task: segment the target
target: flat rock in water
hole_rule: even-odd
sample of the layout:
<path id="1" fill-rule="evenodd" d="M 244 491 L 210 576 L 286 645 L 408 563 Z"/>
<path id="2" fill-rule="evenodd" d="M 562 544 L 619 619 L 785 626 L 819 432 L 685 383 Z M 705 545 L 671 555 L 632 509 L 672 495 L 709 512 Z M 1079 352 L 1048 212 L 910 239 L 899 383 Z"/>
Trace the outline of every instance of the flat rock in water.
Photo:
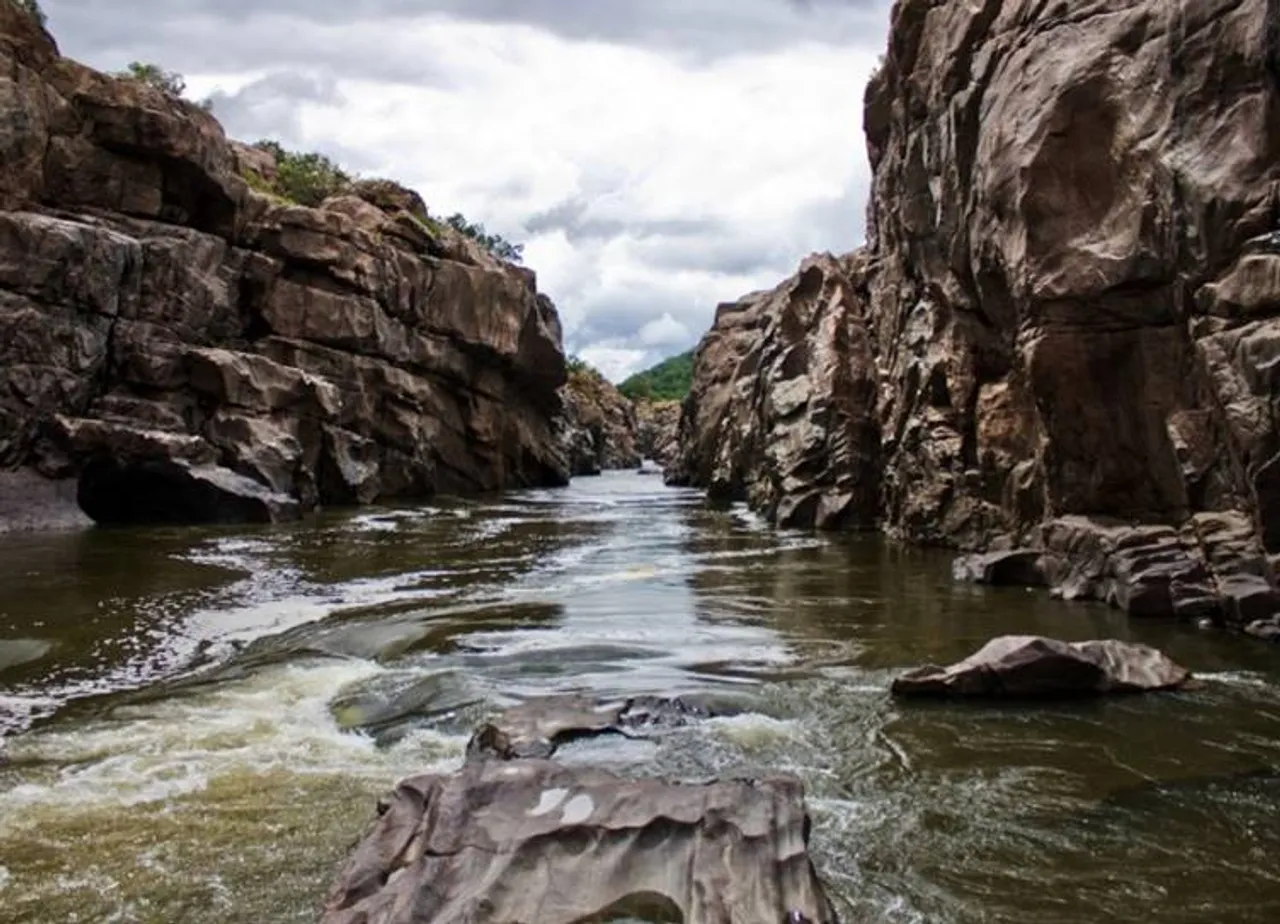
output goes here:
<path id="1" fill-rule="evenodd" d="M 568 924 L 588 920 L 681 920 L 689 924 L 736 924 L 806 919 L 817 924 L 832 924 L 837 919 L 807 853 L 808 824 L 801 781 L 790 776 L 693 784 L 625 779 L 597 769 L 565 766 L 542 760 L 472 762 L 456 774 L 424 775 L 403 780 L 383 804 L 380 817 L 340 871 L 320 924 Z"/>
<path id="2" fill-rule="evenodd" d="M 1174 689 L 1184 685 L 1192 675 L 1154 647 L 1115 640 L 1088 641 L 1071 643 L 1035 636 L 1005 636 L 994 639 L 968 658 L 947 667 L 925 666 L 896 679 L 891 688 L 894 695 L 913 696 L 1028 697 L 1141 692 Z"/>
<path id="3" fill-rule="evenodd" d="M 711 711 L 702 705 L 675 698 L 645 696 L 605 703 L 579 696 L 552 696 L 532 699 L 506 711 L 477 729 L 466 747 L 468 760 L 492 758 L 503 760 L 551 757 L 561 745 L 576 740 L 610 734 L 629 736 L 644 728 L 678 727 L 688 723 L 689 719 L 711 717 Z"/>

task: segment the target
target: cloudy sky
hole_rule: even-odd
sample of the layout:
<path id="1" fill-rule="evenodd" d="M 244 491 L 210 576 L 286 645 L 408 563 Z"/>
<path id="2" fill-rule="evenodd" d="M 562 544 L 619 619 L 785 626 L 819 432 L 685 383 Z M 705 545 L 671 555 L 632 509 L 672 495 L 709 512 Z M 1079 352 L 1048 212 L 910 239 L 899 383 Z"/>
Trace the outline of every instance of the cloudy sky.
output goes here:
<path id="1" fill-rule="evenodd" d="M 461 212 L 526 247 L 525 260 L 561 311 L 568 347 L 616 380 L 693 345 L 710 324 L 716 303 L 775 284 L 812 250 L 850 250 L 861 241 L 868 171 L 861 131 L 861 91 L 886 42 L 889 0 L 42 0 L 63 53 L 110 71 L 138 59 L 184 73 L 192 97 L 210 96 L 229 134 L 248 141 L 270 136 L 290 147 L 323 151 L 360 175 L 388 175 L 420 190 L 434 215 Z"/>

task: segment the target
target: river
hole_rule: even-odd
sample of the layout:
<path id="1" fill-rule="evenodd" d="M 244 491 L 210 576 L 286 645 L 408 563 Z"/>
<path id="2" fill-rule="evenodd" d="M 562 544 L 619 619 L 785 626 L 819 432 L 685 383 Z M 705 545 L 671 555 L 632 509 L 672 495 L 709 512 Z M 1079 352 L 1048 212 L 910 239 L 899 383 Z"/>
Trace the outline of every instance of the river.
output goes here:
<path id="1" fill-rule="evenodd" d="M 335 867 L 372 817 L 375 798 L 403 774 L 459 764 L 469 728 L 485 713 L 533 694 L 556 692 L 703 694 L 740 712 L 678 733 L 658 744 L 599 742 L 577 746 L 631 772 L 695 776 L 789 770 L 807 782 L 817 862 L 848 922 L 1272 922 L 1280 919 L 1280 654 L 1259 643 L 1161 623 L 1137 624 L 1099 606 L 1057 603 L 1036 592 L 953 585 L 946 553 L 899 548 L 873 537 L 821 537 L 770 530 L 742 507 L 712 508 L 695 492 L 666 488 L 656 478 L 620 473 L 576 481 L 567 489 L 340 513 L 285 527 L 106 530 L 0 538 L 0 923 L 159 922 L 312 922 Z M 1206 679 L 1197 692 L 1034 707 L 896 703 L 885 692 L 895 673 L 923 662 L 954 660 L 1001 632 L 1136 639 L 1160 646 Z"/>

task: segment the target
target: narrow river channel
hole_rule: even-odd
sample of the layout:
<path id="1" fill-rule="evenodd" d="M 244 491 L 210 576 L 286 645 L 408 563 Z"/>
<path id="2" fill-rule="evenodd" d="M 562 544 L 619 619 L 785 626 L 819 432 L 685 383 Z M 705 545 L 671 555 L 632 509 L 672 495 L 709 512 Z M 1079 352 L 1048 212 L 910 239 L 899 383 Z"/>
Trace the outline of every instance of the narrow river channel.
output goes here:
<path id="1" fill-rule="evenodd" d="M 815 823 L 814 854 L 848 922 L 1277 922 L 1280 908 L 1280 653 L 1261 644 L 1164 624 L 1133 623 L 1101 607 L 1058 603 L 1036 593 L 954 586 L 946 553 L 899 549 L 878 539 L 777 533 L 740 508 L 711 509 L 698 493 L 665 488 L 658 479 L 625 472 L 492 499 L 335 513 L 289 528 L 127 530 L 0 538 L 0 923 L 134 922 L 312 922 L 334 869 L 372 816 L 375 798 L 401 775 L 459 763 L 468 731 L 481 715 L 530 695 L 553 692 L 704 694 L 740 713 L 685 730 L 656 745 L 595 741 L 587 757 L 631 772 L 697 776 L 791 770 L 805 779 Z M 886 692 L 895 673 L 925 661 L 954 660 L 1003 632 L 1134 639 L 1158 645 L 1207 679 L 1198 692 L 1101 702 L 999 708 L 895 703 Z"/>

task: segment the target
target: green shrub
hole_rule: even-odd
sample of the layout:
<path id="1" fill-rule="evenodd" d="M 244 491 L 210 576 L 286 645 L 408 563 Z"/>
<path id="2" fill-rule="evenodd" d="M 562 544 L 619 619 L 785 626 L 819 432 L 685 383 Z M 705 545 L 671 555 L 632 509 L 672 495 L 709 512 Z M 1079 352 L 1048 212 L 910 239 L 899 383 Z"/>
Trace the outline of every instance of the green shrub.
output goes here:
<path id="1" fill-rule="evenodd" d="M 488 233 L 482 223 L 470 223 L 461 213 L 456 213 L 446 218 L 446 223 L 461 233 L 474 240 L 499 258 L 514 263 L 522 263 L 524 245 L 511 243 L 499 235 Z"/>
<path id="2" fill-rule="evenodd" d="M 277 168 L 277 177 L 273 191 L 284 198 L 299 204 L 314 207 L 318 206 L 327 198 L 336 194 L 352 182 L 352 178 L 328 157 L 317 152 L 300 153 L 287 150 L 277 142 L 270 140 L 263 140 L 256 143 L 254 147 L 272 154 Z"/>
<path id="3" fill-rule="evenodd" d="M 681 400 L 687 396 L 691 388 L 693 372 L 693 350 L 660 362 L 655 366 L 627 378 L 618 389 L 631 400 Z"/>

